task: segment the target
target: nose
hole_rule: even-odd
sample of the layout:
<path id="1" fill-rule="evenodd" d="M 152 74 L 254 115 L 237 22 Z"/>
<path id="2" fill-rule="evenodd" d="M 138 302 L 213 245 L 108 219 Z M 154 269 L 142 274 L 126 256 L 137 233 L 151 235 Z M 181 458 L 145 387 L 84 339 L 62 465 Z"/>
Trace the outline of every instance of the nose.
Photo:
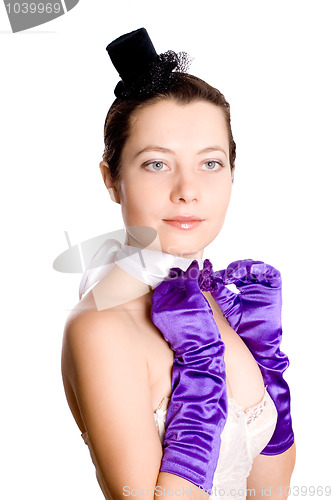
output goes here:
<path id="1" fill-rule="evenodd" d="M 199 179 L 196 179 L 195 173 L 191 172 L 179 172 L 177 176 L 174 177 L 170 196 L 172 203 L 190 203 L 193 201 L 199 201 Z"/>

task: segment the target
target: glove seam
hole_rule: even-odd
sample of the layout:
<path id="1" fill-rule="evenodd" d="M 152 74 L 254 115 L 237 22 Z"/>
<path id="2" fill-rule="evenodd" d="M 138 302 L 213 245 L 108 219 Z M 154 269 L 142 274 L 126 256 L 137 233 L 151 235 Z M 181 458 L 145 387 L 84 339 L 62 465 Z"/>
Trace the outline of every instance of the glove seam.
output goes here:
<path id="1" fill-rule="evenodd" d="M 197 481 L 201 481 L 205 478 L 203 476 L 196 473 L 192 470 L 171 460 L 167 459 L 163 460 L 163 461 L 161 465 L 160 471 L 166 472 L 170 472 L 166 470 L 163 469 L 166 467 L 170 467 L 174 466 L 176 471 L 177 470 L 183 470 L 189 473 L 189 477 L 190 476 L 194 477 Z M 185 456 L 186 460 L 188 457 L 185 455 L 181 455 L 183 459 Z"/>
<path id="2" fill-rule="evenodd" d="M 160 468 L 160 472 L 164 472 L 173 473 L 177 475 L 183 474 L 183 478 L 191 482 L 196 481 L 196 485 L 202 489 L 207 490 L 203 486 L 207 480 L 206 476 L 201 475 L 185 466 L 171 460 L 164 455 L 162 458 L 162 460 Z M 178 456 L 182 459 L 188 459 L 187 454 L 184 455 L 169 448 L 167 449 L 174 455 Z M 212 483 L 212 481 L 209 482 Z"/>

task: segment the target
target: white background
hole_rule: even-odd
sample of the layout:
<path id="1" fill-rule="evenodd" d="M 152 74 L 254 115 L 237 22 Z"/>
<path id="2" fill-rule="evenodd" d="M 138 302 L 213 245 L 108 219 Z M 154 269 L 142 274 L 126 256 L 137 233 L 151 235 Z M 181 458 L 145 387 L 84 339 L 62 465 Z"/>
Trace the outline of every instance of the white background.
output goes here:
<path id="1" fill-rule="evenodd" d="M 251 258 L 266 261 L 281 270 L 283 281 L 283 350 L 288 354 L 291 364 L 286 374 L 292 393 L 292 411 L 298 454 L 292 485 L 297 486 L 332 486 L 332 321 L 331 316 L 332 242 L 332 87 L 333 1 L 261 1 L 209 0 L 205 2 L 125 0 L 115 2 L 82 0 L 71 12 L 53 21 L 22 33 L 11 34 L 4 6 L 0 5 L 1 92 L 0 97 L 1 142 L 1 291 L 2 295 L 1 356 L 2 407 L 1 414 L 1 454 L 3 459 L 0 497 L 6 500 L 21 498 L 40 500 L 102 499 L 89 454 L 65 402 L 60 371 L 60 357 L 63 326 L 69 310 L 76 302 L 80 275 L 58 273 L 52 269 L 53 260 L 67 247 L 64 231 L 68 231 L 72 245 L 91 237 L 123 227 L 119 206 L 111 202 L 98 168 L 103 150 L 103 127 L 106 113 L 114 98 L 113 90 L 119 79 L 104 49 L 115 37 L 143 26 L 147 29 L 159 54 L 169 49 L 188 51 L 194 58 L 190 71 L 222 90 L 231 106 L 233 132 L 238 147 L 232 199 L 222 233 L 204 255 L 213 259 L 215 269 L 225 267 L 234 259 Z"/>

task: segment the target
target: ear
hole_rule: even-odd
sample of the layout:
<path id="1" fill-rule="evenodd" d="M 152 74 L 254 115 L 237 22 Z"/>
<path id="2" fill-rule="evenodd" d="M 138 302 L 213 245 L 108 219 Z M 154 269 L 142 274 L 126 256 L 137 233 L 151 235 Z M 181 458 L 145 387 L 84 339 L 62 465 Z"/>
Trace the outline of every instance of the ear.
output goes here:
<path id="1" fill-rule="evenodd" d="M 100 169 L 103 179 L 104 183 L 108 190 L 111 198 L 112 200 L 113 201 L 120 204 L 120 199 L 116 181 L 111 177 L 110 169 L 108 163 L 105 161 L 101 161 L 99 165 Z"/>

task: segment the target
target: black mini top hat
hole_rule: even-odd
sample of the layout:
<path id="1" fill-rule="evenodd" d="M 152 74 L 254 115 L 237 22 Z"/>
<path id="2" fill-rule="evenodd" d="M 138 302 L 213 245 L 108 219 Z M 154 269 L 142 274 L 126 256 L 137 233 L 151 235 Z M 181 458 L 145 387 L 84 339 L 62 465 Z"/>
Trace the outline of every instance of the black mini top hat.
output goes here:
<path id="1" fill-rule="evenodd" d="M 185 72 L 190 63 L 188 55 L 183 52 L 177 54 L 171 51 L 158 55 L 148 34 L 145 28 L 140 28 L 117 38 L 108 45 L 106 49 L 114 66 L 118 72 L 121 80 L 117 85 L 114 91 L 116 96 L 123 99 L 144 97 L 153 91 L 160 90 L 170 85 L 171 74 L 174 69 L 178 71 Z"/>
<path id="2" fill-rule="evenodd" d="M 142 73 L 146 69 L 148 69 L 149 65 L 158 59 L 158 55 L 145 28 L 142 28 L 123 35 L 111 42 L 106 48 L 109 54 L 111 60 L 125 85 L 136 79 L 137 75 Z"/>

